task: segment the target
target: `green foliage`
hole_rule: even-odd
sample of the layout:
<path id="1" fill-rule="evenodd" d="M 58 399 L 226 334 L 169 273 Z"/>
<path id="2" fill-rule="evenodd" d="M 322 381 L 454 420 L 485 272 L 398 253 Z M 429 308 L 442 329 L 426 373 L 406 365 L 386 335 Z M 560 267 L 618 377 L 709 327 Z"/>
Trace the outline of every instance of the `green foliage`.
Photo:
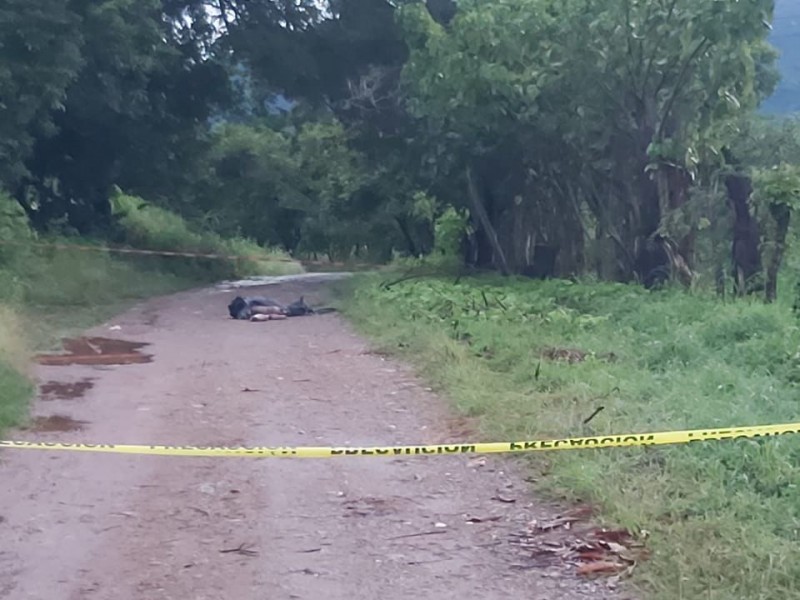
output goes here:
<path id="1" fill-rule="evenodd" d="M 127 195 L 117 190 L 111 200 L 117 233 L 116 239 L 120 242 L 140 249 L 234 256 L 243 257 L 229 260 L 194 258 L 165 258 L 146 257 L 138 260 L 141 265 L 155 264 L 161 269 L 186 277 L 194 277 L 210 281 L 217 278 L 238 277 L 254 274 L 282 274 L 296 272 L 300 269 L 299 265 L 289 261 L 286 255 L 276 250 L 266 249 L 247 239 L 235 238 L 224 238 L 213 232 L 198 231 L 178 215 L 162 208 L 146 203 L 140 198 Z"/>
<path id="2" fill-rule="evenodd" d="M 22 279 L 26 265 L 33 256 L 32 248 L 24 246 L 25 242 L 35 241 L 35 235 L 29 225 L 27 217 L 19 204 L 9 197 L 0 188 L 0 241 L 5 242 L 0 244 L 0 305 L 9 302 L 21 301 L 23 293 L 23 286 Z"/>
<path id="3" fill-rule="evenodd" d="M 738 124 L 731 145 L 733 153 L 742 164 L 755 168 L 770 168 L 785 163 L 800 165 L 800 118 L 793 116 L 777 118 L 773 117 L 749 116 Z"/>
<path id="4" fill-rule="evenodd" d="M 513 214 L 504 233 L 509 254 L 517 253 L 532 229 L 544 227 L 540 235 L 565 246 L 580 235 L 584 204 L 614 244 L 623 279 L 632 277 L 644 239 L 665 228 L 671 209 L 679 208 L 702 160 L 716 160 L 730 128 L 769 91 L 769 79 L 758 76 L 775 61 L 764 41 L 767 31 L 762 23 L 771 19 L 771 2 L 726 3 L 711 1 L 587 3 L 582 1 L 520 0 L 499 3 L 465 2 L 448 28 L 436 24 L 420 5 L 411 5 L 399 13 L 412 50 L 403 72 L 411 94 L 409 106 L 439 136 L 444 148 L 435 155 L 452 154 L 473 162 L 489 161 L 501 175 L 487 171 L 484 180 L 518 181 L 515 190 L 501 190 L 506 198 L 519 198 L 515 205 L 507 201 L 503 209 Z M 687 223 L 686 238 L 700 228 L 699 216 Z M 573 225 L 566 228 L 551 215 L 570 215 Z M 531 221 L 517 234 L 519 221 Z"/>
<path id="5" fill-rule="evenodd" d="M 356 193 L 366 184 L 367 175 L 363 169 L 363 158 L 347 146 L 347 134 L 341 124 L 335 121 L 305 124 L 299 131 L 293 145 L 294 152 L 298 159 L 301 178 L 299 202 L 286 203 L 287 207 L 301 212 L 302 217 L 297 248 L 302 252 L 326 251 L 331 257 L 342 258 L 348 257 L 352 249 L 375 241 L 371 235 L 369 214 L 354 202 Z"/>
<path id="6" fill-rule="evenodd" d="M 0 49 L 32 48 L 39 54 L 21 51 L 19 60 L 35 77 L 48 78 L 46 89 L 40 91 L 38 80 L 28 84 L 22 93 L 3 82 L 0 75 L 0 95 L 4 98 L 20 98 L 26 112 L 40 102 L 39 95 L 47 105 L 34 114 L 36 133 L 26 146 L 24 178 L 0 175 L 0 184 L 17 191 L 17 199 L 25 205 L 38 230 L 45 229 L 54 220 L 64 219 L 81 233 L 100 234 L 108 225 L 108 196 L 114 183 L 152 198 L 175 197 L 181 185 L 185 191 L 197 155 L 204 149 L 202 136 L 206 128 L 202 123 L 215 105 L 225 100 L 228 88 L 224 72 L 212 56 L 200 57 L 200 49 L 174 38 L 170 22 L 164 19 L 165 3 L 160 0 L 102 0 L 94 2 L 35 1 L 14 3 L 9 10 L 18 12 L 25 24 L 18 27 L 20 33 L 0 31 Z M 47 4 L 47 21 L 31 13 L 41 9 Z M 59 66 L 56 75 L 46 70 L 51 63 Z M 42 39 L 52 29 L 55 40 Z M 8 143 L 18 144 L 14 135 Z M 68 16 L 61 15 L 68 5 Z M 16 27 L 13 18 L 8 27 Z"/>
<path id="7" fill-rule="evenodd" d="M 52 132 L 53 122 L 52 117 L 53 111 L 64 110 L 65 90 L 76 77 L 81 64 L 82 37 L 78 31 L 79 19 L 64 0 L 6 0 L 0 8 L 0 184 L 14 185 L 28 172 L 24 164 L 37 138 Z"/>
<path id="8" fill-rule="evenodd" d="M 375 277 L 361 276 L 345 310 L 361 329 L 377 337 L 384 349 L 405 354 L 467 414 L 480 417 L 482 435 L 488 439 L 524 439 L 791 422 L 796 421 L 796 397 L 800 376 L 800 331 L 787 306 L 744 302 L 721 304 L 712 297 L 667 290 L 653 294 L 629 285 L 566 282 L 500 281 L 496 278 L 408 281 L 380 289 Z M 790 436 L 777 440 L 639 449 L 556 453 L 531 458 L 530 467 L 548 475 L 537 478 L 537 488 L 558 498 L 589 502 L 601 508 L 604 523 L 648 531 L 653 556 L 634 570 L 634 580 L 646 598 L 786 598 L 800 593 L 800 570 L 793 559 L 800 508 L 794 490 L 800 483 L 800 439 Z M 553 348 L 569 350 L 584 358 L 573 363 L 548 358 Z M 588 425 L 582 422 L 600 406 L 605 408 Z"/>
<path id="9" fill-rule="evenodd" d="M 254 238 L 260 243 L 287 243 L 289 233 L 283 225 L 286 221 L 280 204 L 282 198 L 291 198 L 296 194 L 298 171 L 289 140 L 280 133 L 265 126 L 231 124 L 220 127 L 215 133 L 215 138 L 207 158 L 206 176 L 199 184 L 197 208 L 205 213 L 209 222 L 218 230 L 230 235 L 240 228 L 243 234 Z"/>
<path id="10" fill-rule="evenodd" d="M 769 169 L 756 170 L 753 177 L 754 187 L 753 199 L 756 209 L 756 214 L 762 213 L 761 217 L 765 239 L 762 244 L 762 252 L 767 259 L 766 298 L 768 302 L 776 300 L 778 275 L 786 250 L 786 242 L 789 232 L 791 217 L 800 205 L 800 165 L 789 165 L 782 163 Z"/>
<path id="11" fill-rule="evenodd" d="M 761 22 L 770 18 L 770 2 L 733 3 L 676 1 L 672 3 L 627 2 L 610 5 L 596 4 L 587 10 L 584 2 L 551 2 L 547 0 L 522 0 L 492 4 L 465 2 L 448 31 L 436 25 L 419 5 L 412 5 L 401 14 L 413 49 L 405 74 L 415 93 L 414 106 L 420 115 L 432 117 L 442 127 L 474 135 L 482 131 L 493 133 L 529 123 L 547 131 L 546 121 L 557 119 L 560 130 L 585 149 L 607 150 L 597 146 L 610 128 L 629 129 L 646 124 L 651 137 L 645 144 L 680 145 L 681 137 L 726 115 L 738 115 L 741 108 L 754 105 L 759 94 L 754 82 L 755 54 L 767 33 Z M 627 94 L 643 106 L 631 105 L 631 122 L 609 120 L 608 111 Z M 683 160 L 675 148 L 673 159 Z M 680 36 L 667 35 L 678 29 Z"/>
<path id="12" fill-rule="evenodd" d="M 754 190 L 753 199 L 755 203 L 765 206 L 785 206 L 793 211 L 800 207 L 800 164 L 790 164 L 782 163 L 771 168 L 757 170 L 754 175 Z"/>
<path id="13" fill-rule="evenodd" d="M 273 128 L 264 123 L 224 125 L 216 131 L 213 145 L 207 159 L 206 175 L 198 187 L 195 209 L 200 209 L 215 229 L 231 235 L 242 234 L 264 244 L 279 246 L 302 254 L 325 253 L 334 258 L 347 258 L 353 249 L 385 244 L 385 219 L 382 214 L 374 215 L 371 207 L 364 204 L 359 195 L 370 181 L 363 165 L 363 157 L 348 146 L 347 134 L 341 124 L 334 120 L 306 122 L 298 127 Z M 229 199 L 220 203 L 222 197 Z"/>
<path id="14" fill-rule="evenodd" d="M 0 301 L 17 306 L 88 307 L 117 305 L 122 301 L 171 290 L 193 283 L 214 281 L 226 277 L 239 277 L 255 274 L 276 274 L 295 273 L 303 269 L 280 252 L 264 248 L 244 239 L 225 239 L 216 234 L 195 230 L 176 214 L 145 203 L 140 199 L 117 192 L 113 199 L 116 222 L 116 242 L 141 249 L 213 254 L 243 257 L 229 260 L 176 257 L 113 255 L 95 251 L 43 248 L 20 245 L 1 245 L 0 253 Z M 0 194 L 0 232 L 13 230 L 16 235 L 3 238 L 19 242 L 34 241 L 34 235 L 25 217 L 11 200 Z M 52 241 L 62 246 L 77 245 L 107 245 L 101 240 L 51 237 L 35 239 L 41 242 Z"/>
<path id="15" fill-rule="evenodd" d="M 433 254 L 438 258 L 446 261 L 456 266 L 461 262 L 461 247 L 464 237 L 467 233 L 469 213 L 465 210 L 459 211 L 451 206 L 447 206 L 440 216 L 435 220 L 434 229 L 434 245 Z"/>
<path id="16" fill-rule="evenodd" d="M 414 44 L 411 57 L 405 68 L 405 76 L 416 92 L 412 106 L 420 116 L 430 115 L 434 123 L 446 130 L 456 130 L 470 136 L 483 132 L 490 133 L 510 126 L 511 120 L 520 119 L 523 123 L 535 115 L 540 79 L 545 76 L 535 54 L 540 39 L 549 37 L 548 26 L 552 26 L 554 20 L 544 13 L 542 2 L 525 1 L 514 3 L 498 3 L 493 5 L 472 3 L 464 7 L 448 32 L 434 21 L 421 5 L 412 5 L 400 14 L 408 32 L 409 41 Z M 517 31 L 520 37 L 504 35 L 500 32 Z"/>
<path id="17" fill-rule="evenodd" d="M 800 165 L 782 163 L 770 168 L 755 169 L 753 175 L 753 194 L 751 199 L 755 209 L 756 216 L 760 218 L 765 234 L 762 246 L 766 248 L 768 254 L 774 254 L 776 244 L 779 248 L 779 260 L 782 260 L 784 243 L 787 236 L 791 216 L 800 206 Z"/>
<path id="18" fill-rule="evenodd" d="M 599 272 L 624 279 L 637 275 L 640 247 L 657 231 L 677 238 L 684 254 L 694 250 L 682 242 L 700 232 L 713 211 L 683 208 L 692 174 L 720 162 L 718 151 L 738 122 L 773 86 L 774 51 L 764 42 L 772 5 L 768 0 L 749 2 L 627 2 L 586 6 L 583 0 L 438 3 L 342 0 L 325 19 L 308 2 L 299 7 L 230 5 L 226 22 L 215 22 L 203 1 L 120 0 L 54 5 L 51 0 L 36 0 L 1 12 L 0 94 L 10 98 L 23 88 L 35 90 L 40 101 L 11 106 L 21 117 L 8 119 L 9 175 L 3 178 L 40 231 L 105 236 L 112 224 L 108 195 L 114 184 L 196 220 L 228 237 L 240 235 L 302 254 L 355 255 L 383 260 L 398 252 L 417 256 L 434 251 L 434 216 L 417 213 L 415 195 L 422 189 L 446 206 L 463 207 L 467 165 L 476 173 L 481 200 L 493 204 L 490 221 L 514 270 L 528 267 L 536 244 L 560 248 L 558 272 L 580 272 L 586 263 L 586 247 L 612 249 Z M 276 117 L 264 105 L 279 89 L 296 104 L 291 116 Z M 478 250 L 477 263 L 487 264 L 486 243 Z"/>

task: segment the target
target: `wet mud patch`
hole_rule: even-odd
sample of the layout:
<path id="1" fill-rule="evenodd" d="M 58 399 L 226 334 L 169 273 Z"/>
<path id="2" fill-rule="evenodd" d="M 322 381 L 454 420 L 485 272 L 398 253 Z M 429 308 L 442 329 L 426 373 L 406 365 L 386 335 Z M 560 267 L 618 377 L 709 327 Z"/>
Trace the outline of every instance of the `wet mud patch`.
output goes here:
<path id="1" fill-rule="evenodd" d="M 83 430 L 85 426 L 89 424 L 87 421 L 79 421 L 65 415 L 52 415 L 48 416 L 36 417 L 33 421 L 31 425 L 25 428 L 26 430 L 38 433 L 65 432 L 78 431 Z"/>
<path id="2" fill-rule="evenodd" d="M 80 365 L 118 365 L 139 364 L 152 362 L 152 355 L 142 353 L 138 350 L 149 345 L 148 343 L 127 341 L 123 340 L 99 337 L 81 337 L 63 339 L 63 346 L 66 352 L 62 354 L 41 354 L 36 357 L 37 362 L 42 365 L 57 366 Z"/>
<path id="3" fill-rule="evenodd" d="M 74 400 L 83 397 L 85 393 L 94 387 L 94 378 L 85 378 L 72 382 L 49 381 L 41 385 L 39 389 L 39 398 L 44 401 L 63 400 Z"/>

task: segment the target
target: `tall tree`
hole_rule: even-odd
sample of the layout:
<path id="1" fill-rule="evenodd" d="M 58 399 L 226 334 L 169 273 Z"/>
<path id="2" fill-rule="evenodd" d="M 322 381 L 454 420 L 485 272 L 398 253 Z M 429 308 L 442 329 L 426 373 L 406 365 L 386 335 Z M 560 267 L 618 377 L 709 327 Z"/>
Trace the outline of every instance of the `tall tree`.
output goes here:
<path id="1" fill-rule="evenodd" d="M 29 175 L 17 189 L 17 196 L 40 228 L 55 219 L 66 217 L 71 225 L 84 232 L 107 226 L 109 214 L 108 196 L 112 183 L 153 198 L 177 192 L 190 163 L 191 156 L 196 153 L 214 103 L 224 101 L 227 90 L 227 75 L 221 65 L 200 55 L 203 48 L 192 40 L 186 41 L 177 37 L 178 31 L 165 16 L 160 0 L 105 0 L 101 1 L 71 0 L 71 8 L 80 19 L 80 29 L 83 40 L 81 70 L 66 90 L 63 109 L 53 116 L 54 135 L 37 137 L 33 155 L 27 162 Z"/>
<path id="2" fill-rule="evenodd" d="M 774 81 L 768 68 L 774 56 L 764 41 L 773 6 L 770 0 L 730 3 L 707 0 L 626 1 L 608 4 L 589 3 L 582 0 L 512 0 L 494 3 L 464 1 L 447 29 L 433 22 L 427 13 L 415 6 L 405 11 L 405 25 L 413 52 L 406 68 L 416 114 L 426 119 L 431 127 L 456 141 L 449 150 L 467 153 L 464 158 L 486 172 L 484 199 L 490 218 L 499 225 L 510 251 L 519 254 L 530 245 L 528 236 L 542 226 L 541 238 L 568 220 L 575 224 L 561 231 L 559 244 L 572 239 L 583 218 L 582 205 L 591 208 L 598 238 L 613 240 L 614 276 L 625 281 L 635 277 L 652 284 L 677 267 L 688 276 L 692 260 L 694 228 L 679 235 L 665 229 L 668 215 L 685 206 L 699 155 L 718 151 L 721 130 L 743 111 L 754 107 Z M 529 225 L 513 231 L 525 211 L 530 211 Z M 494 168 L 498 163 L 506 166 L 502 175 Z"/>
<path id="3" fill-rule="evenodd" d="M 349 210 L 358 224 L 348 231 L 362 231 L 364 240 L 383 240 L 384 255 L 389 256 L 396 239 L 412 255 L 429 247 L 431 224 L 413 215 L 414 196 L 424 184 L 420 182 L 423 137 L 407 114 L 399 84 L 400 71 L 407 56 L 407 47 L 395 19 L 395 4 L 385 0 L 337 0 L 326 5 L 326 11 L 313 10 L 314 3 L 298 3 L 301 10 L 283 14 L 288 8 L 277 2 L 254 4 L 227 2 L 224 13 L 216 2 L 204 2 L 204 11 L 226 34 L 217 47 L 232 52 L 243 76 L 237 78 L 246 88 L 248 108 L 234 118 L 244 123 L 248 118 L 264 119 L 262 107 L 274 104 L 281 95 L 295 103 L 295 122 L 319 119 L 326 123 L 333 117 L 345 127 L 348 145 L 366 161 L 365 170 L 373 174 L 355 190 Z M 315 228 L 314 239 L 324 239 Z M 446 13 L 448 3 L 444 2 L 441 10 Z M 225 19 L 214 17 L 225 14 Z"/>
<path id="4" fill-rule="evenodd" d="M 76 77 L 81 65 L 81 49 L 83 42 L 79 18 L 66 0 L 5 0 L 0 7 L 0 186 L 11 188 L 27 173 L 24 164 L 37 137 L 51 134 L 53 130 L 52 113 L 64 109 L 65 90 Z"/>

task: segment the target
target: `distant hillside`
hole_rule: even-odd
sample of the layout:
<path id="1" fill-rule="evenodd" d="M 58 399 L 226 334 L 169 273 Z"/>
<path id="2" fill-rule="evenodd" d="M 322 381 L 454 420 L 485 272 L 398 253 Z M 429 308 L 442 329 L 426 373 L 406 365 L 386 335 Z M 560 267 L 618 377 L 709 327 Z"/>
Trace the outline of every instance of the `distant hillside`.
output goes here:
<path id="1" fill-rule="evenodd" d="M 800 0 L 776 0 L 775 13 L 770 41 L 780 52 L 779 64 L 782 80 L 776 91 L 762 106 L 763 112 L 777 113 L 800 112 Z"/>

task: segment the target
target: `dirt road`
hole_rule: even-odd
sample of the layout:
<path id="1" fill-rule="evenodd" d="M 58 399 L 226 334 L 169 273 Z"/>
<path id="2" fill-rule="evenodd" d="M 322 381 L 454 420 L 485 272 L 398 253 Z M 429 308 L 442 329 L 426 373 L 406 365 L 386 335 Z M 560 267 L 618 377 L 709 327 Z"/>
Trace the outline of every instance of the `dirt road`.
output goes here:
<path id="1" fill-rule="evenodd" d="M 554 516 L 534 503 L 502 459 L 466 457 L 348 458 L 325 460 L 155 457 L 9 450 L 0 452 L 0 598 L 12 600 L 333 600 L 615 598 L 604 582 L 578 580 L 567 567 L 541 566 L 509 543 L 510 535 L 523 530 L 530 520 Z M 34 407 L 36 416 L 60 418 L 39 423 L 63 431 L 10 433 L 17 439 L 158 444 L 358 445 L 440 443 L 455 439 L 445 407 L 406 367 L 372 353 L 339 316 L 330 314 L 264 323 L 230 321 L 225 306 L 236 293 L 202 290 L 150 301 L 90 333 L 149 345 L 140 350 L 153 360 L 139 364 L 92 366 L 39 366 L 43 394 Z M 312 304 L 324 299 L 324 283 L 292 283 L 246 291 L 293 301 L 302 292 Z"/>

